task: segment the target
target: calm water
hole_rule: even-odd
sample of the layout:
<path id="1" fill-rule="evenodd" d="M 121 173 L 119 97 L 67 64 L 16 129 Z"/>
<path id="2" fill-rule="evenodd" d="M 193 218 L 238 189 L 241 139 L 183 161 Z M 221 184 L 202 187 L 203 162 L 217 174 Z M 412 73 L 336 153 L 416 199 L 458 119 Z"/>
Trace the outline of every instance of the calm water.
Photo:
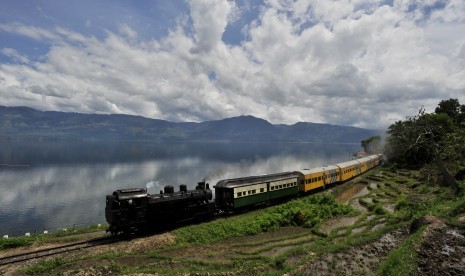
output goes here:
<path id="1" fill-rule="evenodd" d="M 83 144 L 77 143 L 49 142 L 33 143 L 2 141 L 0 149 L 0 235 L 18 236 L 28 232 L 59 231 L 64 228 L 69 228 L 97 223 L 105 223 L 104 211 L 105 203 L 105 195 L 110 194 L 116 189 L 133 187 L 147 187 L 150 193 L 157 193 L 166 185 L 174 185 L 177 190 L 180 184 L 187 184 L 188 188 L 194 188 L 198 181 L 206 180 L 212 186 L 222 179 L 236 177 L 297 170 L 345 161 L 349 159 L 351 153 L 360 149 L 360 145 L 348 144 L 292 143 L 155 143 L 151 144 L 131 143 L 108 143 L 104 144 L 92 143 Z"/>

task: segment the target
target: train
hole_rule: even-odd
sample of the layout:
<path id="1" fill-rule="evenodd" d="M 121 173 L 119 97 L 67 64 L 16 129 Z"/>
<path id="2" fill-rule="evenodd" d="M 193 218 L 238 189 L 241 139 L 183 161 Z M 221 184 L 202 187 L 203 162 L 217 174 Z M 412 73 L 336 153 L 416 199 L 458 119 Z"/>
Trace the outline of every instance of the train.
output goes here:
<path id="1" fill-rule="evenodd" d="M 238 212 L 262 204 L 272 204 L 308 193 L 331 184 L 344 182 L 378 166 L 382 161 L 382 154 L 375 154 L 349 161 L 321 167 L 256 176 L 252 176 L 220 180 L 213 187 L 215 191 L 215 199 L 208 183 L 199 181 L 195 189 L 188 190 L 186 185 L 180 185 L 179 191 L 175 191 L 173 186 L 168 185 L 158 194 L 149 194 L 146 188 L 134 188 L 117 190 L 106 196 L 105 216 L 109 226 L 107 231 L 114 235 L 122 233 L 128 234 L 147 229 L 162 228 L 172 226 L 185 221 L 202 221 L 209 220 L 220 214 L 226 214 Z"/>

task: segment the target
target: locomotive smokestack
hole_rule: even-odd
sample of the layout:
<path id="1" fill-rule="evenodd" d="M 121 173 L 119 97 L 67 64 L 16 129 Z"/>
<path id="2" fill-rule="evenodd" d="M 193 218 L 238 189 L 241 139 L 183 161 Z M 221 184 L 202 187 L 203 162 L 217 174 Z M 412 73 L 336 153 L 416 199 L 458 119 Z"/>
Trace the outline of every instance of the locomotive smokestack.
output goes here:
<path id="1" fill-rule="evenodd" d="M 164 193 L 167 194 L 173 194 L 174 192 L 174 187 L 170 185 L 168 185 L 164 187 Z"/>

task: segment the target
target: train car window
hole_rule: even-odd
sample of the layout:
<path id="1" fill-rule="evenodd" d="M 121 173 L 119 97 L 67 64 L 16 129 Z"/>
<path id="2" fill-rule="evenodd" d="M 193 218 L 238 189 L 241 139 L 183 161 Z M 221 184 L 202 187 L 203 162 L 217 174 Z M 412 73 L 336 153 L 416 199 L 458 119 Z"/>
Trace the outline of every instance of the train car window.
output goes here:
<path id="1" fill-rule="evenodd" d="M 320 175 L 318 178 L 318 181 L 321 181 L 322 179 L 322 177 Z"/>
<path id="2" fill-rule="evenodd" d="M 274 190 L 274 186 L 273 185 L 270 189 L 272 192 Z"/>
<path id="3" fill-rule="evenodd" d="M 263 187 L 262 189 L 261 187 L 260 192 L 263 193 L 265 189 Z"/>
<path id="4" fill-rule="evenodd" d="M 255 194 L 256 192 L 256 190 L 252 190 L 252 194 Z"/>
<path id="5" fill-rule="evenodd" d="M 237 197 L 240 197 L 242 194 L 242 192 L 238 192 L 237 195 Z"/>

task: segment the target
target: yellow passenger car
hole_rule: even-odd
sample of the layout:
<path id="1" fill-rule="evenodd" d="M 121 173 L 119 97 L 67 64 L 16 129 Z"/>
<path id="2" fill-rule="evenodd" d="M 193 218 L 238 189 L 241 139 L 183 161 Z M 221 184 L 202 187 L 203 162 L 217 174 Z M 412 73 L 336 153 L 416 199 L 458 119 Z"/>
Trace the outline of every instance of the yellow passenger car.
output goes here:
<path id="1" fill-rule="evenodd" d="M 335 164 L 340 170 L 340 177 L 339 181 L 345 181 L 354 177 L 360 174 L 361 172 L 360 163 L 355 160 L 351 160 L 353 161 L 349 161 L 341 163 Z"/>
<path id="2" fill-rule="evenodd" d="M 365 158 L 360 158 L 356 159 L 360 164 L 360 173 L 363 173 L 367 171 L 373 167 L 370 167 L 372 160 L 372 159 L 368 157 L 363 157 Z"/>
<path id="3" fill-rule="evenodd" d="M 370 159 L 371 160 L 367 163 L 368 165 L 368 170 L 369 170 L 375 167 L 379 164 L 379 156 L 377 155 L 370 155 L 366 157 Z"/>
<path id="4" fill-rule="evenodd" d="M 300 176 L 299 190 L 302 192 L 307 192 L 320 187 L 334 183 L 338 181 L 340 176 L 339 169 L 337 166 L 330 165 L 330 166 L 309 169 L 305 169 L 297 172 Z"/>

